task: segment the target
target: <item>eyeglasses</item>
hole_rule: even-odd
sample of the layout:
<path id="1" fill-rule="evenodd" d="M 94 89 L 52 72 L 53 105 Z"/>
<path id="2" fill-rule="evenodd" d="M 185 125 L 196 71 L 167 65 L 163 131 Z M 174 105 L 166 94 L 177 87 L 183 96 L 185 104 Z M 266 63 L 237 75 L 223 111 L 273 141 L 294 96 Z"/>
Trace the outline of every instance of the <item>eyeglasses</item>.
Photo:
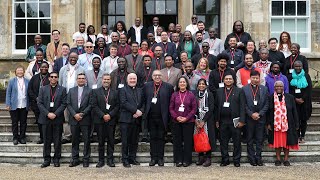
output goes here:
<path id="1" fill-rule="evenodd" d="M 159 74 L 155 74 L 152 76 L 157 77 L 161 77 L 163 75 Z"/>
<path id="2" fill-rule="evenodd" d="M 108 29 L 106 28 L 101 28 L 104 29 Z"/>
<path id="3" fill-rule="evenodd" d="M 208 48 L 210 46 L 202 46 L 202 48 Z"/>
<path id="4" fill-rule="evenodd" d="M 86 46 L 86 48 L 93 48 L 93 46 Z"/>
<path id="5" fill-rule="evenodd" d="M 76 79 L 81 79 L 82 80 L 86 78 L 78 78 Z"/>
<path id="6" fill-rule="evenodd" d="M 197 17 L 192 17 L 192 19 L 197 19 Z"/>
<path id="7" fill-rule="evenodd" d="M 50 76 L 50 78 L 58 78 L 58 76 Z"/>

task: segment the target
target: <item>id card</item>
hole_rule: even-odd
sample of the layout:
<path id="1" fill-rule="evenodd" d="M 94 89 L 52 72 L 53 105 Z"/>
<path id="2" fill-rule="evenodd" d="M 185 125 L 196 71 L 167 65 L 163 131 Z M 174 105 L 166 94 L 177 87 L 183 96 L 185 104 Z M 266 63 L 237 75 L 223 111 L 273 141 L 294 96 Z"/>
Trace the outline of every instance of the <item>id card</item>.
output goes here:
<path id="1" fill-rule="evenodd" d="M 157 98 L 154 97 L 154 99 L 153 97 L 151 102 L 154 104 L 158 103 L 157 102 Z"/>
<path id="2" fill-rule="evenodd" d="M 178 110 L 180 112 L 184 112 L 185 108 L 181 106 L 180 106 Z"/>
<path id="3" fill-rule="evenodd" d="M 106 109 L 109 110 L 111 106 L 111 104 L 110 106 L 107 102 L 106 105 Z"/>
<path id="4" fill-rule="evenodd" d="M 223 88 L 224 87 L 224 83 L 219 83 L 219 88 Z"/>
<path id="5" fill-rule="evenodd" d="M 292 74 L 294 70 L 295 69 L 289 69 L 289 73 L 291 73 Z"/>
<path id="6" fill-rule="evenodd" d="M 50 102 L 50 108 L 53 108 L 54 106 L 54 102 Z"/>
<path id="7" fill-rule="evenodd" d="M 119 84 L 118 87 L 120 89 L 124 87 L 124 84 Z"/>
<path id="8" fill-rule="evenodd" d="M 251 80 L 249 78 L 247 82 L 248 82 L 249 85 L 251 82 Z"/>
<path id="9" fill-rule="evenodd" d="M 258 101 L 256 100 L 254 100 L 254 105 L 257 106 L 258 105 Z"/>
<path id="10" fill-rule="evenodd" d="M 97 89 L 97 84 L 93 84 L 92 87 L 92 89 Z"/>
<path id="11" fill-rule="evenodd" d="M 228 102 L 224 102 L 223 107 L 230 107 L 230 103 Z"/>
<path id="12" fill-rule="evenodd" d="M 231 61 L 232 66 L 235 62 L 234 60 L 231 60 Z"/>
<path id="13" fill-rule="evenodd" d="M 301 89 L 295 89 L 295 93 L 298 94 L 302 93 L 301 92 Z"/>

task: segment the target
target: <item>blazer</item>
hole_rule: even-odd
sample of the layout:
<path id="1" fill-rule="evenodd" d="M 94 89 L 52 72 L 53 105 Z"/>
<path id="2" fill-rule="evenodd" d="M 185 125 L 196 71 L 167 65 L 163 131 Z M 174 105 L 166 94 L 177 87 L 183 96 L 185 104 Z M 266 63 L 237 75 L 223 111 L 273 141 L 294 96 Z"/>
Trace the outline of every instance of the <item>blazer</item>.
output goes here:
<path id="1" fill-rule="evenodd" d="M 257 105 L 259 110 L 260 120 L 257 122 L 264 123 L 266 122 L 266 112 L 268 111 L 269 105 L 269 95 L 267 87 L 263 86 L 264 85 L 259 85 L 259 98 L 258 105 Z M 253 103 L 253 96 L 251 88 L 250 89 L 251 84 L 248 84 L 242 88 L 244 92 L 246 100 L 245 107 L 246 116 L 246 120 L 252 119 L 251 116 L 254 112 L 254 109 L 255 107 Z"/>
<path id="2" fill-rule="evenodd" d="M 114 125 L 116 124 L 116 120 L 115 120 L 119 113 L 119 104 L 118 91 L 114 90 L 110 88 L 110 90 L 108 99 L 108 103 L 110 106 L 109 111 L 106 107 L 106 100 L 104 92 L 105 91 L 104 87 L 100 87 L 100 88 L 92 90 L 91 99 L 92 112 L 92 116 L 94 124 L 102 124 L 106 122 L 103 120 L 103 116 L 107 114 L 109 114 L 111 118 L 111 120 L 107 122 L 110 125 Z"/>
<path id="3" fill-rule="evenodd" d="M 194 67 L 198 67 L 197 66 L 201 58 L 207 58 L 208 62 L 209 62 L 209 69 L 213 70 L 216 69 L 217 65 L 217 57 L 215 55 L 209 54 L 208 53 L 207 57 L 203 55 L 203 53 L 199 54 L 197 54 L 192 57 L 191 62 L 193 63 Z"/>
<path id="4" fill-rule="evenodd" d="M 167 55 L 171 55 L 173 60 L 174 60 L 178 57 L 177 50 L 175 44 L 171 42 L 167 42 L 167 46 L 163 46 L 165 45 L 161 42 L 159 43 L 157 43 L 153 46 L 152 51 L 154 52 L 155 47 L 160 46 L 162 49 L 164 56 L 167 54 Z"/>
<path id="5" fill-rule="evenodd" d="M 135 42 L 136 40 L 136 30 L 132 27 L 131 26 L 127 34 L 127 36 L 128 39 L 131 38 L 131 42 Z M 144 40 L 148 39 L 147 38 L 148 30 L 146 27 L 142 26 L 142 28 L 140 30 L 141 41 Z"/>
<path id="6" fill-rule="evenodd" d="M 241 68 L 245 66 L 244 61 L 244 55 L 243 51 L 242 51 L 239 49 L 235 49 L 234 58 L 233 57 L 234 61 L 234 65 L 231 64 L 231 62 L 232 58 L 230 49 L 226 49 L 221 53 L 225 53 L 228 54 L 229 58 L 228 63 L 227 61 L 228 67 L 236 69 L 234 70 L 236 71 Z"/>
<path id="7" fill-rule="evenodd" d="M 107 57 L 110 56 L 109 45 L 107 47 L 107 44 L 105 48 L 104 46 L 103 53 L 101 50 L 101 53 L 99 47 L 95 48 L 93 51 L 94 54 L 96 54 L 101 57 L 102 60 Z"/>
<path id="8" fill-rule="evenodd" d="M 231 112 L 231 119 L 240 117 L 240 120 L 238 121 L 245 122 L 246 119 L 245 114 L 245 100 L 244 91 L 243 93 L 242 89 L 238 88 L 235 86 L 233 86 L 232 94 L 229 97 L 230 106 Z M 214 115 L 215 121 L 221 123 L 221 110 L 222 110 L 225 98 L 225 88 L 220 88 L 216 90 L 215 103 L 215 110 Z M 228 124 L 233 124 L 233 121 L 231 120 Z"/>
<path id="9" fill-rule="evenodd" d="M 19 88 L 18 81 L 17 77 L 13 77 L 15 78 L 10 79 L 6 92 L 6 106 L 9 106 L 10 108 L 10 110 L 16 110 L 18 105 L 18 94 Z M 27 111 L 29 109 L 29 105 L 28 90 L 28 86 L 29 80 L 25 78 L 24 79 L 25 90 L 26 100 L 26 107 Z"/>
<path id="10" fill-rule="evenodd" d="M 142 57 L 144 57 L 138 54 L 137 57 L 136 62 L 134 67 L 133 64 L 133 58 L 132 54 L 128 54 L 130 55 L 126 55 L 125 57 L 127 61 L 127 67 L 135 71 L 143 66 Z"/>
<path id="11" fill-rule="evenodd" d="M 67 95 L 67 108 L 69 112 L 69 124 L 72 125 L 84 125 L 88 126 L 91 125 L 91 109 L 90 98 L 91 90 L 89 87 L 85 86 L 84 85 L 83 91 L 81 97 L 81 103 L 79 108 L 78 105 L 78 86 L 77 86 L 70 89 L 68 94 Z M 83 113 L 83 117 L 82 120 L 78 121 L 74 118 L 74 115 L 78 113 Z"/>
<path id="12" fill-rule="evenodd" d="M 99 72 L 97 78 L 95 76 L 94 70 L 89 70 L 85 71 L 85 73 L 87 81 L 87 86 L 92 89 L 92 86 L 95 84 L 97 84 L 97 88 L 103 87 L 102 86 L 102 77 L 104 73 L 102 70 L 99 70 Z"/>
<path id="13" fill-rule="evenodd" d="M 164 127 L 167 128 L 170 117 L 169 107 L 170 103 L 170 98 L 173 92 L 173 86 L 168 83 L 164 82 L 162 82 L 159 92 L 159 98 L 158 100 L 161 106 L 161 112 L 162 120 L 164 124 Z M 145 84 L 143 89 L 143 93 L 145 108 L 145 113 L 143 116 L 145 120 L 146 118 L 147 120 L 150 109 L 152 101 L 152 99 L 154 95 L 154 82 L 149 82 Z"/>
<path id="14" fill-rule="evenodd" d="M 162 74 L 162 81 L 166 82 L 172 85 L 172 86 L 176 86 L 176 84 L 178 80 L 182 75 L 182 73 L 180 69 L 173 67 L 171 67 L 170 74 L 168 78 L 168 72 L 167 68 L 164 68 L 160 70 Z"/>
<path id="15" fill-rule="evenodd" d="M 79 55 L 86 53 L 84 49 L 84 48 L 83 46 L 80 52 L 78 49 L 78 47 L 74 47 L 70 49 L 70 53 L 73 52 L 77 53 Z"/>
<path id="16" fill-rule="evenodd" d="M 33 75 L 34 77 L 33 71 L 32 71 L 34 66 L 36 62 L 36 59 L 35 61 L 31 61 L 28 66 L 25 72 L 25 75 L 24 75 L 26 79 L 30 80 L 32 77 Z M 48 61 L 44 60 L 42 61 L 48 62 L 49 66 L 48 72 L 51 73 L 53 69 L 52 66 Z"/>
<path id="17" fill-rule="evenodd" d="M 38 99 L 37 97 L 37 102 L 40 113 L 38 122 L 41 124 L 50 124 L 48 123 L 57 124 L 63 124 L 64 120 L 64 111 L 67 105 L 67 95 L 66 90 L 63 86 L 57 85 L 55 94 L 54 103 L 54 107 L 50 109 L 50 105 L 51 99 L 50 94 L 51 84 L 44 86 L 40 89 Z M 56 117 L 54 120 L 50 120 L 47 116 L 49 112 L 55 113 Z M 52 110 L 52 111 L 49 110 L 53 109 Z"/>
<path id="18" fill-rule="evenodd" d="M 63 64 L 63 57 L 61 57 L 57 59 L 56 60 L 54 64 L 53 71 L 54 72 L 60 73 L 59 72 L 63 66 L 65 66 L 69 61 L 67 56 L 66 64 Z"/>
<path id="19" fill-rule="evenodd" d="M 192 52 L 191 57 L 197 54 L 200 54 L 200 50 L 199 46 L 197 42 L 192 41 Z M 177 49 L 178 53 L 178 57 L 180 57 L 180 53 L 183 51 L 184 51 L 185 42 L 183 41 L 181 42 L 180 42 Z"/>
<path id="20" fill-rule="evenodd" d="M 59 85 L 64 86 L 62 87 L 67 87 L 68 71 L 70 71 L 70 70 L 69 66 L 65 66 L 63 67 L 62 67 L 59 73 Z M 75 71 L 75 82 L 74 86 L 77 86 L 76 80 L 77 78 L 77 74 L 82 73 L 84 73 L 84 69 L 81 66 L 77 65 L 76 64 Z"/>
<path id="21" fill-rule="evenodd" d="M 122 88 L 121 88 L 119 93 L 120 105 L 120 115 L 119 122 L 122 123 L 140 123 L 141 119 L 140 117 L 136 119 L 133 116 L 136 112 L 139 109 L 143 114 L 144 110 L 144 107 L 143 92 L 141 88 L 136 88 L 137 96 L 137 100 L 134 99 L 134 96 L 132 87 L 126 86 Z"/>
<path id="22" fill-rule="evenodd" d="M 40 78 L 40 74 L 36 74 L 38 75 L 34 75 L 29 82 L 28 87 L 28 95 L 31 108 L 34 112 L 36 112 L 40 113 L 38 107 L 37 102 L 37 98 L 39 94 L 41 80 Z M 49 84 L 49 72 L 44 78 L 44 79 L 41 85 L 44 86 Z"/>
<path id="23" fill-rule="evenodd" d="M 118 73 L 119 69 L 118 68 L 114 70 L 113 70 L 110 75 L 111 77 L 111 88 L 115 90 L 119 89 L 118 88 Z M 135 72 L 131 69 L 128 69 L 127 67 L 126 72 L 126 73 L 123 79 L 123 84 L 125 84 L 126 85 L 127 83 L 126 78 L 127 80 L 127 76 L 129 73 L 133 73 Z"/>
<path id="24" fill-rule="evenodd" d="M 54 42 L 50 42 L 49 44 L 48 42 L 46 53 L 46 57 L 47 61 L 52 62 L 54 62 L 55 54 L 55 46 Z M 58 58 L 62 56 L 62 45 L 63 43 L 60 39 L 57 49 L 57 54 L 56 58 Z"/>

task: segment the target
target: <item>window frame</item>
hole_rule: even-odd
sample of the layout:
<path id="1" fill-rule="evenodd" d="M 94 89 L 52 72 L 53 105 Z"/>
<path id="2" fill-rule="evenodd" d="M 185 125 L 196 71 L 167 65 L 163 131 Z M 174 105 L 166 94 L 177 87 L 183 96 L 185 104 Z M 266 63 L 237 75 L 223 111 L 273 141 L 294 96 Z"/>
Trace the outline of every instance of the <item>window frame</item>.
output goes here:
<path id="1" fill-rule="evenodd" d="M 20 1 L 12 0 L 12 37 L 12 41 L 11 45 L 12 49 L 12 54 L 17 55 L 19 55 L 26 54 L 28 49 L 28 36 L 37 35 L 35 34 L 45 35 L 49 35 L 51 39 L 52 21 L 52 0 L 42 0 L 44 1 L 36 0 L 28 0 Z M 25 13 L 25 17 L 16 17 L 15 4 L 18 4 L 21 3 L 25 4 L 25 12 L 28 12 L 27 11 L 27 3 L 37 3 L 38 17 L 29 17 L 28 18 L 27 13 Z M 46 33 L 41 33 L 41 29 L 40 25 L 39 23 L 38 31 L 37 33 L 28 33 L 28 25 L 27 20 L 37 20 L 38 22 L 38 24 L 40 20 L 50 20 L 50 32 Z M 39 4 L 43 4 L 41 3 L 49 3 L 50 5 L 50 17 L 39 17 Z M 25 36 L 26 40 L 26 49 L 16 49 L 15 45 L 16 43 L 16 35 L 21 35 Z M 26 20 L 25 25 L 25 29 L 24 33 L 16 33 L 16 27 L 15 29 L 16 21 L 17 20 Z"/>
<path id="2" fill-rule="evenodd" d="M 274 33 L 279 33 L 279 34 L 284 31 L 284 21 L 285 19 L 294 20 L 295 22 L 295 28 L 294 26 L 295 31 L 293 32 L 286 31 L 291 34 L 291 40 L 292 38 L 292 33 L 296 34 L 295 35 L 294 39 L 297 39 L 297 33 L 298 35 L 297 28 L 297 20 L 301 20 L 300 19 L 308 21 L 305 23 L 307 24 L 306 26 L 307 30 L 305 34 L 307 34 L 307 46 L 308 47 L 304 48 L 301 47 L 300 51 L 303 52 L 307 53 L 311 52 L 311 7 L 310 0 L 270 0 L 270 12 L 269 10 L 270 16 L 270 36 Z M 272 2 L 274 2 L 275 1 L 280 1 L 283 3 L 282 12 L 284 14 L 280 15 L 272 15 Z M 295 2 L 295 15 L 285 15 L 285 2 Z M 298 13 L 297 3 L 298 1 L 302 1 L 306 2 L 306 15 L 300 15 L 302 16 L 297 15 Z M 280 32 L 276 31 L 272 31 L 272 20 L 282 20 L 282 31 Z M 278 37 L 274 37 L 278 39 L 279 43 L 280 42 L 279 35 Z M 295 43 L 299 43 L 300 44 L 299 42 L 295 42 Z"/>
<path id="3" fill-rule="evenodd" d="M 107 24 L 108 26 L 108 30 L 109 30 L 108 34 L 109 33 L 112 32 L 113 28 L 117 21 L 120 21 L 116 19 L 118 18 L 117 17 L 123 16 L 125 20 L 125 2 L 127 1 L 123 0 L 110 0 L 111 1 L 115 1 L 115 6 L 114 8 L 115 12 L 114 14 L 110 14 L 103 12 L 103 8 L 102 7 L 103 5 L 107 5 L 107 2 L 108 0 L 101 0 L 101 21 L 102 21 L 103 17 L 104 19 L 105 17 L 107 22 L 101 22 L 103 24 Z M 123 1 L 124 3 L 124 14 L 117 14 L 117 10 L 116 6 L 117 2 L 116 4 L 117 1 Z M 112 27 L 108 21 L 108 17 L 110 17 L 108 16 L 116 18 L 115 19 L 115 21 L 113 25 L 112 23 Z M 108 6 L 106 6 L 106 7 L 108 11 Z"/>

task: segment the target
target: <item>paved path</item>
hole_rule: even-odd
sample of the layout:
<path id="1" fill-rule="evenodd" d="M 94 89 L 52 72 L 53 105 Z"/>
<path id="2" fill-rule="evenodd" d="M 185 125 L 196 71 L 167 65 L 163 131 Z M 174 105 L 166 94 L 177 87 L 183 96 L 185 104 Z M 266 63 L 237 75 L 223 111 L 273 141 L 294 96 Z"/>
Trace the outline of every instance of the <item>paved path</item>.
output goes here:
<path id="1" fill-rule="evenodd" d="M 10 180 L 11 179 L 31 179 L 29 180 L 44 179 L 49 180 L 53 179 L 58 180 L 75 179 L 79 180 L 104 179 L 164 179 L 168 180 L 171 179 L 179 180 L 196 179 L 218 179 L 222 180 L 235 179 L 243 179 L 247 180 L 252 179 L 261 179 L 265 180 L 270 179 L 288 179 L 292 180 L 303 179 L 319 179 L 320 175 L 320 162 L 318 163 L 292 163 L 292 167 L 276 167 L 272 164 L 267 164 L 263 167 L 252 167 L 248 164 L 241 164 L 241 168 L 235 168 L 234 166 L 222 167 L 215 163 L 212 166 L 208 168 L 192 166 L 185 168 L 181 168 L 173 167 L 173 164 L 168 164 L 164 167 L 150 167 L 145 163 L 140 166 L 136 166 L 131 168 L 125 168 L 118 164 L 116 168 L 104 167 L 100 169 L 96 168 L 94 164 L 91 164 L 90 167 L 85 169 L 80 166 L 73 168 L 69 168 L 67 164 L 63 164 L 60 168 L 49 167 L 44 169 L 41 169 L 38 164 L 19 165 L 15 164 L 0 164 L 0 179 Z"/>

